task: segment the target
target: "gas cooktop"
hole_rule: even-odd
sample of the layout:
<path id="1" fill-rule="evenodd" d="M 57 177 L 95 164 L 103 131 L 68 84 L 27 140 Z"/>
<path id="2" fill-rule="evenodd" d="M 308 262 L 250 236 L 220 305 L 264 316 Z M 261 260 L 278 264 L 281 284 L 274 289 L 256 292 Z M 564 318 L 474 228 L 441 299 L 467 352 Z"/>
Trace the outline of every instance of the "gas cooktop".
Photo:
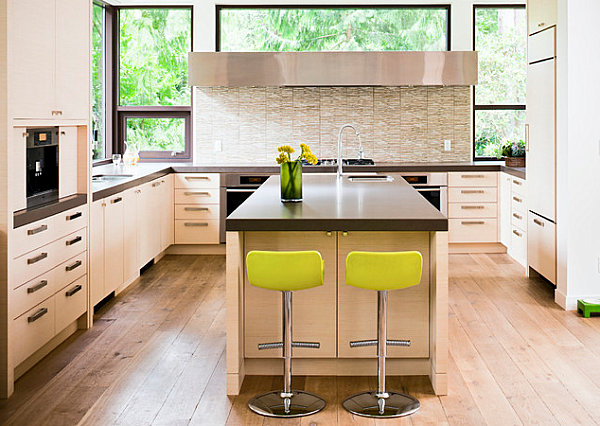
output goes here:
<path id="1" fill-rule="evenodd" d="M 371 159 L 342 159 L 342 164 L 345 165 L 375 165 L 374 161 Z M 337 166 L 337 159 L 320 159 L 315 166 Z M 304 160 L 303 160 L 303 165 L 311 165 Z"/>

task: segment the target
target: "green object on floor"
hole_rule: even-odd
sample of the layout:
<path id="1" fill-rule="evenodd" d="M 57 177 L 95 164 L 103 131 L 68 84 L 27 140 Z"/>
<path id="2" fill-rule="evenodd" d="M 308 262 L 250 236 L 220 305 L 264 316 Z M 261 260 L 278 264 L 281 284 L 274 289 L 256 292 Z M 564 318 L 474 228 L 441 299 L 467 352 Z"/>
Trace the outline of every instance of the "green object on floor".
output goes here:
<path id="1" fill-rule="evenodd" d="M 591 313 L 600 313 L 600 299 L 591 300 L 587 299 L 579 299 L 577 302 L 577 308 L 578 312 L 582 314 L 584 318 L 589 318 Z"/>

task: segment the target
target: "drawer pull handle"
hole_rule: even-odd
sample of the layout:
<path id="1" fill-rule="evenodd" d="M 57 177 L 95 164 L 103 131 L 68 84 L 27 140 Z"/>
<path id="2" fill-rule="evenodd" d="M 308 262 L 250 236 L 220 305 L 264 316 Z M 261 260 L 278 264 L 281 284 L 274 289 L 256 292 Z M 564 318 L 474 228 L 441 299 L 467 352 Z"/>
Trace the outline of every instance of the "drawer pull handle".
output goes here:
<path id="1" fill-rule="evenodd" d="M 209 211 L 209 208 L 203 207 L 186 207 L 185 206 L 184 211 Z"/>
<path id="2" fill-rule="evenodd" d="M 82 265 L 82 261 L 78 260 L 72 264 L 65 267 L 65 269 L 68 273 L 69 272 L 73 270 Z"/>
<path id="3" fill-rule="evenodd" d="M 517 180 L 513 179 L 513 183 L 517 185 L 522 185 L 522 182 L 521 182 Z"/>
<path id="4" fill-rule="evenodd" d="M 462 176 L 461 174 L 461 178 L 484 178 L 485 176 L 481 174 L 471 174 L 467 175 L 463 174 Z"/>
<path id="5" fill-rule="evenodd" d="M 184 226 L 189 227 L 207 227 L 210 225 L 207 223 L 200 223 L 190 222 L 186 222 L 185 221 Z"/>
<path id="6" fill-rule="evenodd" d="M 519 237 L 522 237 L 522 234 L 515 230 L 513 230 L 512 233 Z"/>
<path id="7" fill-rule="evenodd" d="M 37 320 L 45 315 L 48 311 L 48 309 L 46 308 L 42 308 L 40 309 L 32 315 L 27 318 L 29 324 Z"/>
<path id="8" fill-rule="evenodd" d="M 540 22 L 539 24 L 538 22 L 538 27 L 543 27 L 545 24 L 545 22 Z"/>
<path id="9" fill-rule="evenodd" d="M 68 297 L 70 297 L 72 296 L 81 290 L 82 290 L 82 286 L 81 285 L 77 285 L 71 289 L 67 291 L 66 291 L 65 295 Z"/>
<path id="10" fill-rule="evenodd" d="M 484 209 L 484 206 L 478 205 L 473 206 L 469 205 L 463 205 L 462 204 L 461 209 Z"/>
<path id="11" fill-rule="evenodd" d="M 483 221 L 461 221 L 461 224 L 464 225 L 482 225 L 486 223 Z"/>
<path id="12" fill-rule="evenodd" d="M 48 253 L 44 252 L 40 254 L 39 255 L 32 258 L 27 259 L 27 264 L 30 265 L 38 262 L 48 257 Z"/>
<path id="13" fill-rule="evenodd" d="M 122 197 L 118 197 L 116 198 L 112 200 L 111 199 L 111 204 L 114 204 L 122 201 Z"/>
<path id="14" fill-rule="evenodd" d="M 27 235 L 34 235 L 47 230 L 48 228 L 48 226 L 44 224 L 37 228 L 31 229 L 27 231 Z"/>
<path id="15" fill-rule="evenodd" d="M 513 195 L 513 200 L 520 203 L 523 201 L 521 198 L 515 197 Z"/>
<path id="16" fill-rule="evenodd" d="M 533 221 L 536 224 L 542 227 L 544 227 L 545 226 L 543 222 L 539 220 L 534 218 Z"/>
<path id="17" fill-rule="evenodd" d="M 461 190 L 461 193 L 464 194 L 483 194 L 484 192 L 484 190 Z"/>
<path id="18" fill-rule="evenodd" d="M 46 286 L 47 286 L 48 282 L 47 280 L 43 280 L 31 287 L 27 288 L 27 293 L 30 294 L 35 292 Z"/>
<path id="19" fill-rule="evenodd" d="M 70 246 L 79 242 L 82 241 L 82 237 L 81 236 L 77 236 L 77 237 L 71 240 L 67 241 L 66 240 L 66 245 L 69 246 Z"/>
<path id="20" fill-rule="evenodd" d="M 197 192 L 188 191 L 184 192 L 184 195 L 200 195 L 210 197 L 210 193 L 208 192 Z"/>
<path id="21" fill-rule="evenodd" d="M 68 221 L 76 219 L 82 216 L 82 212 L 78 212 L 74 214 L 69 216 L 66 216 L 66 220 Z"/>
<path id="22" fill-rule="evenodd" d="M 152 183 L 152 187 L 156 187 L 160 185 L 162 183 L 160 182 L 154 182 L 156 183 Z"/>
<path id="23" fill-rule="evenodd" d="M 514 217 L 520 220 L 523 218 L 522 216 L 516 213 L 513 213 L 513 217 Z"/>
<path id="24" fill-rule="evenodd" d="M 205 176 L 186 176 L 185 179 L 188 180 L 210 180 L 210 178 Z"/>

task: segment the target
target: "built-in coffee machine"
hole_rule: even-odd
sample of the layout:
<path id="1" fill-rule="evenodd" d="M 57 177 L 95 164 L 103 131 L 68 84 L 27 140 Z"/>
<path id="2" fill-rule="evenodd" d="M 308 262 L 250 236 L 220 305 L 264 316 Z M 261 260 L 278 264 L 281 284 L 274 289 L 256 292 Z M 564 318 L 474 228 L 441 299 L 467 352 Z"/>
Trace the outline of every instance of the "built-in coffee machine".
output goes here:
<path id="1" fill-rule="evenodd" d="M 59 154 L 58 127 L 52 127 L 48 128 L 31 128 L 27 129 L 26 150 L 26 165 L 27 169 L 26 176 L 27 182 L 26 186 L 27 206 L 29 208 L 57 200 L 58 198 L 59 174 Z"/>

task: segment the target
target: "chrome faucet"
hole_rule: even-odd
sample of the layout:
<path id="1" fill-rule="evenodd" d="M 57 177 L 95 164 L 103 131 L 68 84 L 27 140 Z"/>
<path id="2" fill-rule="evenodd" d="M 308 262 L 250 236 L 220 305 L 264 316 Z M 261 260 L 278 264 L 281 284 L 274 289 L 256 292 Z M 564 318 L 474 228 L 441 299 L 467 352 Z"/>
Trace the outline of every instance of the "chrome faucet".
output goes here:
<path id="1" fill-rule="evenodd" d="M 360 137 L 360 132 L 356 129 L 354 125 L 350 124 L 344 124 L 340 129 L 338 134 L 337 155 L 337 177 L 339 180 L 343 176 L 342 155 L 342 133 L 345 128 L 352 128 L 357 136 L 359 140 L 359 156 L 362 157 L 362 151 L 363 153 L 362 145 Z"/>

